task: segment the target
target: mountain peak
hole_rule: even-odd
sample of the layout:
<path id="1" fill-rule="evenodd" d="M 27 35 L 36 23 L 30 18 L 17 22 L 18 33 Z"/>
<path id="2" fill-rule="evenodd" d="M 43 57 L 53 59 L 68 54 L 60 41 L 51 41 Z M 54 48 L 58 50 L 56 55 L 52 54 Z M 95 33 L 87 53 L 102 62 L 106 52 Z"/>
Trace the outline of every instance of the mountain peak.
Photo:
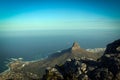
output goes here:
<path id="1" fill-rule="evenodd" d="M 80 47 L 78 43 L 76 42 L 74 42 L 72 46 L 71 50 L 76 50 L 80 49 Z"/>

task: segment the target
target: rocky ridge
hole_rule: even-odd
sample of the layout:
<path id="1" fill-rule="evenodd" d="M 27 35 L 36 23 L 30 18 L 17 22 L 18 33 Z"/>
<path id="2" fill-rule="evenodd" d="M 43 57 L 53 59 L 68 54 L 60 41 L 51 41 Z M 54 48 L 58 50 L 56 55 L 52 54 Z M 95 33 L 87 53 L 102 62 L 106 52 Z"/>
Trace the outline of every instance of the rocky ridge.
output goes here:
<path id="1" fill-rule="evenodd" d="M 5 80 L 79 80 L 83 79 L 84 80 L 91 79 L 90 76 L 93 76 L 89 74 L 101 65 L 101 59 L 100 57 L 99 61 L 95 61 L 102 55 L 96 54 L 96 52 L 91 52 L 81 48 L 77 42 L 73 43 L 72 47 L 69 48 L 55 53 L 51 55 L 47 58 L 43 60 L 31 62 L 28 62 L 20 60 L 16 60 L 9 65 L 10 69 L 10 70 L 0 75 L 0 79 Z M 104 53 L 100 51 L 100 54 L 102 54 Z M 118 47 L 117 50 L 119 49 Z M 44 73 L 44 77 L 43 75 Z"/>
<path id="2" fill-rule="evenodd" d="M 78 43 L 76 42 L 74 42 L 71 48 L 71 52 L 72 51 L 80 50 L 80 47 Z"/>
<path id="3" fill-rule="evenodd" d="M 30 80 L 41 79 L 43 75 L 44 73 L 45 75 L 45 70 L 49 65 L 49 67 L 53 67 L 57 64 L 58 65 L 60 65 L 66 62 L 67 59 L 68 61 L 68 58 L 74 59 L 75 58 L 85 58 L 85 57 L 93 59 L 97 59 L 95 53 L 93 53 L 89 52 L 84 49 L 81 48 L 78 43 L 74 42 L 76 43 L 73 43 L 72 47 L 69 48 L 61 51 L 60 52 L 52 53 L 54 54 L 47 56 L 49 57 L 43 60 L 31 61 L 30 62 L 21 60 L 22 59 L 12 59 L 12 60 L 8 65 L 9 69 L 10 70 L 6 71 L 0 75 L 0 78 L 2 78 L 2 80 L 8 80 L 6 79 L 10 80 L 8 79 L 15 80 Z"/>
<path id="4" fill-rule="evenodd" d="M 44 75 L 42 80 L 120 80 L 120 52 L 119 47 L 120 49 L 120 40 L 117 40 L 107 45 L 107 47 L 102 57 L 97 60 L 97 61 L 86 58 L 69 59 L 63 64 L 61 65 L 57 65 L 54 67 L 50 67 L 47 69 L 46 70 L 46 74 Z"/>

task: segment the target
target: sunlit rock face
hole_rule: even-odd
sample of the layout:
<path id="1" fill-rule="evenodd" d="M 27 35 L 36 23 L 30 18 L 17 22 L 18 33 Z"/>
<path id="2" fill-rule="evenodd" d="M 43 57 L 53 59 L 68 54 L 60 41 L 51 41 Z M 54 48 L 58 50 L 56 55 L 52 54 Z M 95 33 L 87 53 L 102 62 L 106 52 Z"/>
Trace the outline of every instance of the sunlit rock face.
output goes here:
<path id="1" fill-rule="evenodd" d="M 119 45 L 116 49 L 116 50 L 120 52 L 120 47 Z"/>
<path id="2" fill-rule="evenodd" d="M 85 50 L 86 49 L 81 48 L 79 44 L 76 42 L 75 41 L 70 49 L 70 53 L 76 54 L 80 53 L 78 54 L 83 54 L 83 55 L 89 52 Z"/>
<path id="3" fill-rule="evenodd" d="M 76 42 L 74 42 L 71 48 L 72 51 L 80 49 L 80 47 L 78 43 Z"/>

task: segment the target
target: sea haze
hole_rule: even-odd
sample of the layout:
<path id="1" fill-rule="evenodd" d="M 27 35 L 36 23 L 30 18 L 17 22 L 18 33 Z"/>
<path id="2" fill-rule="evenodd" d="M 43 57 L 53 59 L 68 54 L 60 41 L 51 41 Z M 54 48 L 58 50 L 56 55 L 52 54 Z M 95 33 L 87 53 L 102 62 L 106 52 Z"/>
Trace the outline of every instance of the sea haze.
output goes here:
<path id="1" fill-rule="evenodd" d="M 108 43 L 113 41 L 119 38 L 120 36 L 119 30 L 101 30 L 91 29 L 89 30 L 36 30 L 18 31 L 0 31 L 0 72 L 4 71 L 7 67 L 5 67 L 6 61 L 11 58 L 17 58 L 21 57 L 25 59 L 23 60 L 35 60 L 44 58 L 53 53 L 57 51 L 65 49 L 70 47 L 74 41 L 78 42 L 82 48 L 94 48 L 105 47 Z"/>

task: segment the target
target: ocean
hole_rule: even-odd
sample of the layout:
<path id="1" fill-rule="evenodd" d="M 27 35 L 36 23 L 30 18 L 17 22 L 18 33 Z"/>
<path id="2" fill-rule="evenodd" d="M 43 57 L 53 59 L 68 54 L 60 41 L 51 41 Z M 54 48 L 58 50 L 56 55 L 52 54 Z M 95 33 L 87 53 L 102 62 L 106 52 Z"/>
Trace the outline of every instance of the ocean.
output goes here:
<path id="1" fill-rule="evenodd" d="M 35 30 L 21 31 L 0 31 L 0 72 L 2 72 L 7 69 L 6 64 L 9 63 L 9 59 L 12 58 L 22 58 L 27 61 L 35 60 L 40 59 L 42 59 L 55 52 L 58 51 L 68 48 L 72 46 L 73 42 L 77 42 L 81 45 L 79 46 L 86 49 L 89 48 L 101 48 L 106 47 L 107 44 L 115 40 L 120 38 L 120 34 L 119 32 L 120 30 L 116 30 L 108 29 L 110 30 L 105 29 L 107 30 L 39 30 L 33 31 Z"/>

